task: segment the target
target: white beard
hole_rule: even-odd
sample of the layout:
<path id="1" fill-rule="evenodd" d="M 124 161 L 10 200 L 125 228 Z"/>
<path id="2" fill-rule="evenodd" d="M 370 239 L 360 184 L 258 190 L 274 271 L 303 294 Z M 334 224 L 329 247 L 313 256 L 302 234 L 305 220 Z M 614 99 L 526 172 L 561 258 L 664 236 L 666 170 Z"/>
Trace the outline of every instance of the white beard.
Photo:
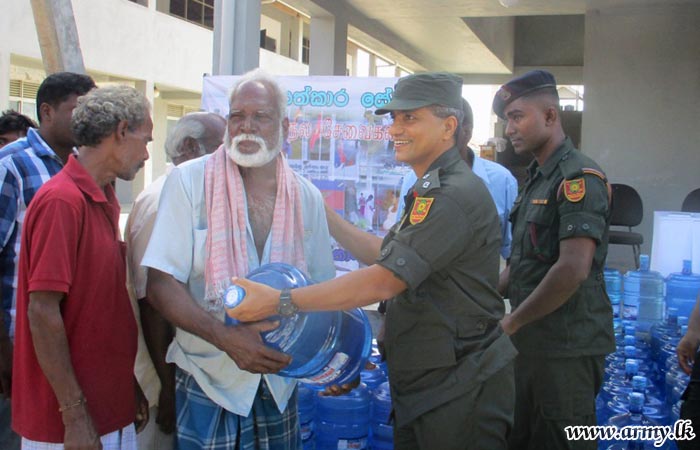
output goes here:
<path id="1" fill-rule="evenodd" d="M 277 143 L 273 148 L 269 148 L 263 138 L 254 134 L 240 134 L 231 139 L 227 128 L 225 132 L 224 141 L 225 148 L 230 158 L 238 165 L 244 167 L 261 167 L 274 160 L 281 150 L 283 137 L 281 126 L 278 135 Z M 243 141 L 251 141 L 257 143 L 260 147 L 258 151 L 251 154 L 243 153 L 238 150 L 238 145 Z"/>

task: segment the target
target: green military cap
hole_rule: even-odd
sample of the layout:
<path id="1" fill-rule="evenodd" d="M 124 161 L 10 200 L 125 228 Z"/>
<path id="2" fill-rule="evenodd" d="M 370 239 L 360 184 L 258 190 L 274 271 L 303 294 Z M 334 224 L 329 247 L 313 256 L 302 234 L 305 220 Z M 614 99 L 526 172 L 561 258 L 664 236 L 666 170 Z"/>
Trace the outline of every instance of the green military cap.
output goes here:
<path id="1" fill-rule="evenodd" d="M 392 100 L 387 104 L 375 111 L 375 115 L 382 115 L 397 110 L 412 110 L 431 105 L 439 105 L 461 109 L 462 87 L 463 82 L 462 78 L 456 75 L 444 72 L 430 72 L 410 75 L 400 78 L 394 88 Z"/>
<path id="2" fill-rule="evenodd" d="M 495 96 L 493 102 L 493 110 L 499 118 L 505 119 L 504 112 L 506 106 L 521 97 L 536 91 L 547 89 L 556 94 L 556 81 L 554 77 L 550 72 L 543 70 L 532 70 L 511 80 L 500 87 Z"/>

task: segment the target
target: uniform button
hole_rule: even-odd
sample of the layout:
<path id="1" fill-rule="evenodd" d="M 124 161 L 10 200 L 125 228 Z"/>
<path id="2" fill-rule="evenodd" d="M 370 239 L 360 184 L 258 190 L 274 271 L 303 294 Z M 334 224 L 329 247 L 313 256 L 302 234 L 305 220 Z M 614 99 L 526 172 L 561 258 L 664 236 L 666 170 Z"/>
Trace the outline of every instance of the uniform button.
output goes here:
<path id="1" fill-rule="evenodd" d="M 386 256 L 388 254 L 389 250 L 388 248 L 385 248 L 381 250 L 381 256 Z"/>
<path id="2" fill-rule="evenodd" d="M 484 330 L 486 325 L 485 325 L 484 321 L 478 321 L 476 325 L 477 330 L 481 331 Z"/>
<path id="3" fill-rule="evenodd" d="M 567 227 L 567 231 L 573 231 L 574 227 L 574 225 L 570 224 Z"/>
<path id="4" fill-rule="evenodd" d="M 586 223 L 585 222 L 582 226 L 582 229 L 585 230 L 589 230 L 590 228 L 590 226 Z"/>
<path id="5" fill-rule="evenodd" d="M 402 267 L 406 265 L 406 260 L 404 258 L 400 257 L 401 258 L 397 258 L 396 263 L 397 266 Z"/>

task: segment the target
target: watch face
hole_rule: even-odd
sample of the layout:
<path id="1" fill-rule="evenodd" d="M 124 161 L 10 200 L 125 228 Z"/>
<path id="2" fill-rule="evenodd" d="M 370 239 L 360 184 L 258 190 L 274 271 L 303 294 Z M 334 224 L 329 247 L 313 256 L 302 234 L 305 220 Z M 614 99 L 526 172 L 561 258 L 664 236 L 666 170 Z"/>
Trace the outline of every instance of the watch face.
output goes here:
<path id="1" fill-rule="evenodd" d="M 292 302 L 291 295 L 289 290 L 286 289 L 281 292 L 280 297 L 280 303 L 278 307 L 278 313 L 283 316 L 287 317 L 295 314 L 299 309 Z"/>
<path id="2" fill-rule="evenodd" d="M 290 302 L 283 302 L 285 303 L 280 303 L 278 310 L 279 313 L 284 316 L 290 316 L 296 313 L 297 311 L 297 307 L 293 304 Z"/>

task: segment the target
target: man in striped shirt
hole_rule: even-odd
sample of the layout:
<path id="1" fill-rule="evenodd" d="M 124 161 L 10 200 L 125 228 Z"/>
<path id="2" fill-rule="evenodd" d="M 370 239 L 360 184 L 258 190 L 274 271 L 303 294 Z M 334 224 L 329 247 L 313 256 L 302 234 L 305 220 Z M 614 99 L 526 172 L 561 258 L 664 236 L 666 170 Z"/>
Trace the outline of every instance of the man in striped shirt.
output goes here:
<path id="1" fill-rule="evenodd" d="M 59 172 L 73 151 L 74 141 L 70 126 L 72 112 L 79 96 L 83 95 L 96 86 L 88 75 L 62 72 L 48 76 L 39 87 L 36 100 L 39 125 L 38 129 L 30 128 L 26 136 L 0 149 L 0 300 L 2 304 L 2 313 L 0 317 L 0 449 L 19 449 L 19 438 L 10 429 L 10 404 L 9 400 L 11 384 L 17 274 L 21 230 L 26 209 L 39 188 L 54 175 Z"/>

